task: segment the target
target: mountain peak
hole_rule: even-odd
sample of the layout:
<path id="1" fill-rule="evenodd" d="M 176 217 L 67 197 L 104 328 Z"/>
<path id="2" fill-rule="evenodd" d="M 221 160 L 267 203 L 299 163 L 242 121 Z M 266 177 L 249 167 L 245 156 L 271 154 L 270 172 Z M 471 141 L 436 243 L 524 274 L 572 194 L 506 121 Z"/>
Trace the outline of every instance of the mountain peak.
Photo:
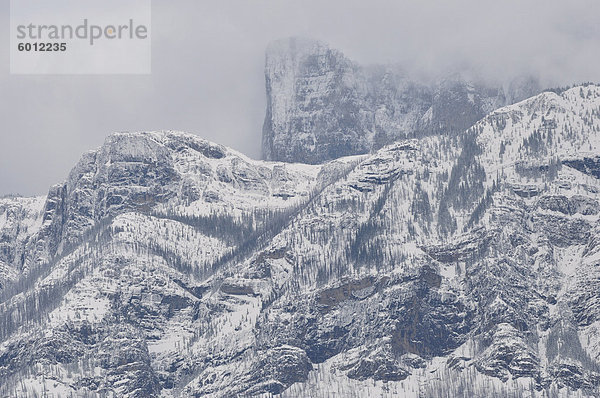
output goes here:
<path id="1" fill-rule="evenodd" d="M 221 145 L 202 138 L 200 136 L 186 132 L 170 130 L 162 130 L 160 131 L 119 132 L 113 133 L 106 138 L 103 146 L 113 146 L 119 142 L 124 142 L 133 145 L 137 142 L 152 141 L 160 145 L 168 146 L 175 146 L 177 143 L 183 145 L 188 145 L 195 148 L 212 148 L 216 151 L 222 152 L 222 156 L 229 152 L 235 153 L 236 155 L 240 155 L 240 153 L 232 150 Z"/>
<path id="2" fill-rule="evenodd" d="M 599 397 L 600 388 L 600 87 L 591 85 L 543 93 L 500 109 L 510 92 L 462 78 L 420 85 L 391 68 L 362 68 L 325 46 L 285 42 L 266 66 L 270 108 L 265 126 L 270 155 L 316 163 L 332 158 L 336 159 L 320 165 L 252 160 L 228 148 L 187 133 L 172 131 L 124 132 L 111 134 L 100 148 L 84 154 L 64 182 L 51 188 L 46 198 L 4 198 L 0 204 L 0 396 L 231 397 L 235 396 L 478 397 Z M 496 110 L 476 119 L 486 108 Z"/>
<path id="3" fill-rule="evenodd" d="M 494 109 L 538 93 L 540 88 L 528 81 L 522 84 L 515 83 L 506 88 L 474 82 L 454 73 L 431 83 L 424 83 L 407 75 L 398 68 L 362 67 L 323 43 L 311 39 L 289 38 L 272 43 L 267 50 L 265 70 L 267 97 L 267 108 L 263 131 L 263 157 L 267 160 L 310 163 L 320 163 L 343 156 L 367 153 L 395 140 L 434 134 L 454 135 L 463 131 Z"/>

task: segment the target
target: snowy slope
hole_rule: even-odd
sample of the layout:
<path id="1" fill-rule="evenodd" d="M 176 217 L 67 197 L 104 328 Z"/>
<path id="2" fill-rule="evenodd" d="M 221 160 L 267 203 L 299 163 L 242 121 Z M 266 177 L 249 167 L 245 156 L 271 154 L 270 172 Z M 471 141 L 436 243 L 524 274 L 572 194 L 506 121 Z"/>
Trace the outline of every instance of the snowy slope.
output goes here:
<path id="1" fill-rule="evenodd" d="M 600 273 L 599 225 L 600 203 L 600 87 L 588 84 L 559 94 L 547 92 L 491 113 L 463 133 L 397 141 L 369 155 L 344 157 L 318 166 L 252 160 L 228 148 L 179 132 L 120 133 L 110 136 L 102 147 L 84 155 L 63 184 L 53 187 L 46 199 L 2 199 L 0 218 L 8 247 L 23 253 L 12 257 L 1 296 L 0 395 L 24 397 L 53 393 L 57 396 L 182 397 L 273 396 L 403 396 L 594 397 L 600 392 Z"/>

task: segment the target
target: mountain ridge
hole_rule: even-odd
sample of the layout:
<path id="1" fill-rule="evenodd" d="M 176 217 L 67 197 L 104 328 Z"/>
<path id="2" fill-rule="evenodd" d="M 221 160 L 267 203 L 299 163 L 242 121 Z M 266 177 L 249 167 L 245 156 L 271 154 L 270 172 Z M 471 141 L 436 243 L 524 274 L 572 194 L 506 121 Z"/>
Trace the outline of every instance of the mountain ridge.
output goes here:
<path id="1" fill-rule="evenodd" d="M 560 94 L 544 93 L 490 113 L 463 133 L 400 140 L 367 155 L 344 157 L 319 165 L 255 161 L 229 149 L 188 134 L 169 132 L 112 134 L 100 149 L 84 154 L 65 182 L 51 189 L 47 199 L 0 199 L 0 226 L 7 253 L 25 253 L 23 263 L 16 254 L 2 258 L 4 290 L 19 284 L 18 293 L 4 298 L 0 306 L 2 395 L 26 397 L 47 392 L 104 396 L 321 396 L 340 392 L 348 396 L 451 396 L 466 392 L 472 396 L 595 396 L 600 384 L 600 313 L 598 309 L 598 228 L 600 185 L 594 166 L 600 144 L 600 86 L 575 87 Z M 30 271 L 33 277 L 19 282 Z"/>

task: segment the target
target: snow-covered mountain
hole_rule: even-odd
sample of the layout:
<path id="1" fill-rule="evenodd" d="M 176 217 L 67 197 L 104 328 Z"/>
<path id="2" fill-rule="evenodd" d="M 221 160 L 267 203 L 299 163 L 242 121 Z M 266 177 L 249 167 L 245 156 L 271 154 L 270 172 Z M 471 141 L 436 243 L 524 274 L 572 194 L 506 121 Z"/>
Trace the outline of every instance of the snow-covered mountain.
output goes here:
<path id="1" fill-rule="evenodd" d="M 267 94 L 267 113 L 263 129 L 263 155 L 264 159 L 315 164 L 344 156 L 368 153 L 396 140 L 435 134 L 454 134 L 462 132 L 493 110 L 538 94 L 541 90 L 539 83 L 533 78 L 519 78 L 505 84 L 494 85 L 456 73 L 425 83 L 395 65 L 363 67 L 350 60 L 340 52 L 318 41 L 302 38 L 291 38 L 272 42 L 267 49 L 265 71 Z"/>
<path id="2" fill-rule="evenodd" d="M 101 148 L 84 154 L 65 182 L 52 188 L 46 198 L 0 198 L 1 263 L 0 320 L 0 396 L 19 397 L 47 396 L 150 397 L 231 397 L 235 396 L 344 397 L 396 396 L 409 397 L 596 397 L 600 389 L 600 86 L 587 84 L 558 93 L 547 92 L 492 112 L 461 134 L 434 134 L 396 141 L 371 154 L 344 157 L 318 165 L 257 161 L 225 147 L 179 132 L 120 133 L 109 136 Z"/>

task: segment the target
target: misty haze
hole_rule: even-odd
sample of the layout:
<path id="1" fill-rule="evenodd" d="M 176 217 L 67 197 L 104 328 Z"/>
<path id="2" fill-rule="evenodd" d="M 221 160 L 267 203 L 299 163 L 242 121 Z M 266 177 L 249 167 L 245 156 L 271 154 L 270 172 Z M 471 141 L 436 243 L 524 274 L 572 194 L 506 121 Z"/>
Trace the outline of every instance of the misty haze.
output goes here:
<path id="1" fill-rule="evenodd" d="M 8 76 L 8 47 L 2 47 L 3 75 L 1 79 L 3 138 L 0 148 L 0 170 L 11 170 L 0 174 L 0 193 L 42 194 L 53 184 L 62 181 L 81 153 L 100 145 L 111 132 L 173 129 L 191 132 L 203 138 L 233 147 L 256 159 L 261 157 L 260 140 L 265 109 L 264 52 L 270 41 L 295 36 L 317 39 L 340 51 L 360 65 L 395 64 L 402 66 L 412 76 L 428 81 L 459 71 L 475 75 L 496 87 L 519 77 L 533 76 L 546 88 L 598 80 L 600 29 L 595 18 L 600 12 L 600 5 L 594 1 L 561 2 L 557 1 L 501 2 L 456 1 L 450 4 L 427 2 L 355 1 L 265 1 L 203 2 L 181 0 L 174 6 L 160 2 L 153 4 L 153 45 L 152 76 Z M 8 25 L 8 3 L 0 7 L 4 25 Z"/>
<path id="2" fill-rule="evenodd" d="M 590 398 L 600 396 L 600 27 L 600 3 L 589 1 L 474 2 L 308 1 L 184 1 L 151 3 L 152 74 L 9 75 L 10 38 L 3 32 L 0 172 L 0 397 L 275 397 Z M 78 17 L 74 10 L 57 10 L 46 2 L 38 11 Z M 12 17 L 6 3 L 0 10 L 7 27 Z M 101 44 L 97 63 L 111 54 Z"/>

